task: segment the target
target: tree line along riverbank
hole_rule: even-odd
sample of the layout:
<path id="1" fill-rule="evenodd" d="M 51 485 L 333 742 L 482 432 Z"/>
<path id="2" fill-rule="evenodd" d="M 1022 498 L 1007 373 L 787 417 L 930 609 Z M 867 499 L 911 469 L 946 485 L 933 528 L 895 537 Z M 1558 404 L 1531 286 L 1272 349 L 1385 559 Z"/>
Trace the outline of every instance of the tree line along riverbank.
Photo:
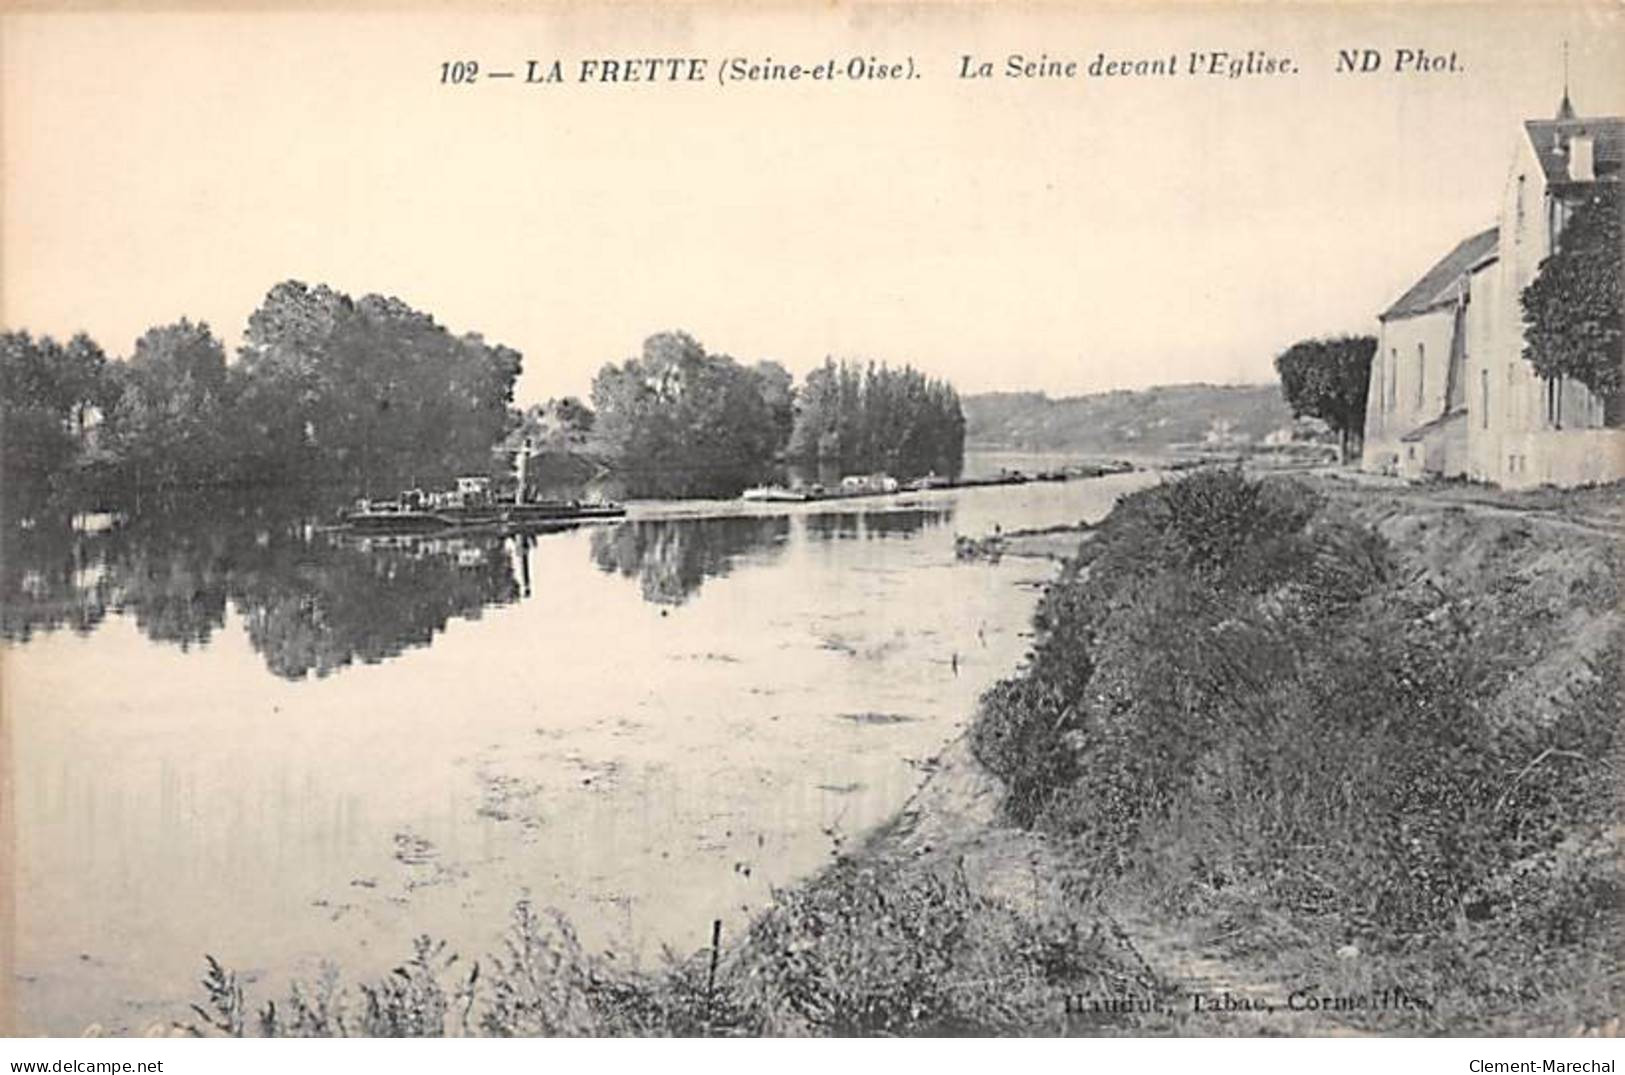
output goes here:
<path id="1" fill-rule="evenodd" d="M 1039 605 L 1029 660 L 985 695 L 973 722 L 896 820 L 808 881 L 781 892 L 743 936 L 639 972 L 580 946 L 567 924 L 519 904 L 502 951 L 458 961 L 426 939 L 394 975 L 347 988 L 336 975 L 273 1001 L 249 996 L 230 971 L 211 963 L 194 1031 L 212 1033 L 520 1034 L 1371 1033 L 1577 1033 L 1617 1026 L 1619 916 L 1620 490 L 1612 488 L 1526 499 L 1372 490 L 1329 479 L 1255 478 L 1216 468 L 1126 496 L 1065 564 Z"/>
<path id="2" fill-rule="evenodd" d="M 524 360 L 519 351 L 472 332 L 454 333 L 426 313 L 390 296 L 349 294 L 292 280 L 274 286 L 248 320 L 235 361 L 209 325 L 184 319 L 143 332 L 126 359 L 113 359 L 83 332 L 64 342 L 22 331 L 0 332 L 0 468 L 9 500 L 36 500 L 53 493 L 104 502 L 135 490 L 177 493 L 224 487 L 337 487 L 348 496 L 395 492 L 404 485 L 435 484 L 463 474 L 508 475 L 515 452 L 539 449 L 612 467 L 634 479 L 637 496 L 734 495 L 785 461 L 832 465 L 842 473 L 886 471 L 901 479 L 936 473 L 955 478 L 963 465 L 965 421 L 953 386 L 908 367 L 830 359 L 797 382 L 771 359 L 748 364 L 708 350 L 685 332 L 656 333 L 633 358 L 604 364 L 592 383 L 592 407 L 571 396 L 520 409 L 512 401 Z"/>

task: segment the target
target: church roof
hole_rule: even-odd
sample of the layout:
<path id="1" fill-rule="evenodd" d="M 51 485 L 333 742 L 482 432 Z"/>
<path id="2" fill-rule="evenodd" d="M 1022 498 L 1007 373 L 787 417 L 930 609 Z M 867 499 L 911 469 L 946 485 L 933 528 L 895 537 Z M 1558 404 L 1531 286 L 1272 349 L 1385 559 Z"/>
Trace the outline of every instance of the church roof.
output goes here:
<path id="1" fill-rule="evenodd" d="M 1498 239 L 1498 228 L 1492 227 L 1461 242 L 1429 270 L 1391 306 L 1379 316 L 1380 321 L 1421 313 L 1458 297 L 1462 277 L 1483 259 L 1495 253 Z"/>
<path id="2" fill-rule="evenodd" d="M 1594 173 L 1600 178 L 1618 178 L 1625 153 L 1625 117 L 1573 117 L 1570 109 L 1570 117 L 1551 120 L 1529 120 L 1525 122 L 1525 129 L 1549 185 L 1569 183 L 1569 161 L 1566 149 L 1569 139 L 1577 135 L 1588 135 L 1593 139 Z"/>
<path id="3" fill-rule="evenodd" d="M 1400 437 L 1401 442 L 1421 442 L 1434 432 L 1466 418 L 1468 410 L 1464 407 L 1457 407 L 1422 424 Z"/>

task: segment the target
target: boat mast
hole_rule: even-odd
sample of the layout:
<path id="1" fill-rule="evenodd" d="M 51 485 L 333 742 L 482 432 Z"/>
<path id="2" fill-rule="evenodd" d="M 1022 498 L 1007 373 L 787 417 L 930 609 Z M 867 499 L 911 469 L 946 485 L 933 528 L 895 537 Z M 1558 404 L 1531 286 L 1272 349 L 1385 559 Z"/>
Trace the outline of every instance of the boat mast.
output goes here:
<path id="1" fill-rule="evenodd" d="M 525 437 L 516 455 L 515 469 L 517 482 L 514 497 L 515 504 L 521 504 L 525 502 L 528 458 L 531 451 L 531 441 L 529 437 Z"/>

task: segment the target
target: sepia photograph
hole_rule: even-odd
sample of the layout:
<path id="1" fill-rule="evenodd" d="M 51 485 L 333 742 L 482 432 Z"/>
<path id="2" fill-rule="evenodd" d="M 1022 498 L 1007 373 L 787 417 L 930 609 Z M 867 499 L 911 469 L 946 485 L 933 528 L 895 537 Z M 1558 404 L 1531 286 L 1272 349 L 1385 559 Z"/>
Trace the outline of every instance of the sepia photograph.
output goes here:
<path id="1" fill-rule="evenodd" d="M 1622 908 L 1625 412 L 1620 193 L 1625 145 L 1625 8 L 1602 0 L 1517 4 L 832 3 L 62 4 L 0 2 L 0 1036 L 11 1071 L 159 1071 L 194 1038 L 1478 1038 L 1472 1072 L 1613 1071 L 1625 986 Z"/>

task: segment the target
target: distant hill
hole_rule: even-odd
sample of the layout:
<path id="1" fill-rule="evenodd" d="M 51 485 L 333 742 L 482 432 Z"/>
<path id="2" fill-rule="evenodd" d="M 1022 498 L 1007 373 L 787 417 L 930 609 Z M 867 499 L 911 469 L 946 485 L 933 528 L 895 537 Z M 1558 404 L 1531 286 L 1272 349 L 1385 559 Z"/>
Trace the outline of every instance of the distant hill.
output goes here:
<path id="1" fill-rule="evenodd" d="M 1233 386 L 1186 384 L 1054 399 L 1041 392 L 988 393 L 963 397 L 967 442 L 976 447 L 1034 451 L 1063 451 L 1098 454 L 1162 454 L 1179 445 L 1231 448 L 1258 443 L 1269 433 L 1292 425 L 1293 419 L 1277 384 Z"/>

